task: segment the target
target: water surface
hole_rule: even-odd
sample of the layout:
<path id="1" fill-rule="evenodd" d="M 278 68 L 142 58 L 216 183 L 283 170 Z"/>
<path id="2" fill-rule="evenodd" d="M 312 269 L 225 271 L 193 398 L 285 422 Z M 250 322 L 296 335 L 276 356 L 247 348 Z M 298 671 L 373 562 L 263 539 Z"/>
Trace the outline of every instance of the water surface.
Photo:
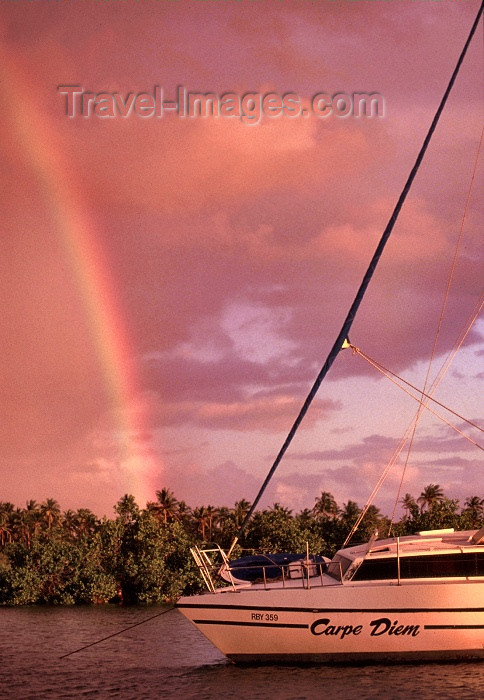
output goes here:
<path id="1" fill-rule="evenodd" d="M 66 658 L 59 659 L 65 654 L 159 613 L 161 608 L 123 608 L 102 606 L 89 608 L 0 608 L 0 698 L 12 700 L 67 698 L 119 698 L 127 700 L 166 698 L 189 700 L 235 699 L 260 700 L 362 700 L 375 698 L 428 700 L 432 698 L 474 700 L 481 697 L 484 684 L 484 663 L 410 664 L 395 666 L 332 666 L 326 665 L 307 667 L 238 667 L 231 664 L 175 609 L 144 624 Z"/>

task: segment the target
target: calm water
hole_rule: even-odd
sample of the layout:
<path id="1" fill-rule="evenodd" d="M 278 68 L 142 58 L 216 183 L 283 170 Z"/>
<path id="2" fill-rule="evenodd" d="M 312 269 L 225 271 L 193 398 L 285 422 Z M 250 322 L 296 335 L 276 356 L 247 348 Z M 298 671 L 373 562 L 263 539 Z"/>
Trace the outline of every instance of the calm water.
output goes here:
<path id="1" fill-rule="evenodd" d="M 236 667 L 229 663 L 175 610 L 115 637 L 62 660 L 59 656 L 156 614 L 160 608 L 50 608 L 0 609 L 0 697 L 13 700 L 63 698 L 94 698 L 211 700 L 216 698 L 258 700 L 315 700 L 322 698 L 334 700 L 378 698 L 419 699 L 439 698 L 476 699 L 482 697 L 484 685 L 484 663 L 433 664 L 393 666 L 319 667 Z"/>

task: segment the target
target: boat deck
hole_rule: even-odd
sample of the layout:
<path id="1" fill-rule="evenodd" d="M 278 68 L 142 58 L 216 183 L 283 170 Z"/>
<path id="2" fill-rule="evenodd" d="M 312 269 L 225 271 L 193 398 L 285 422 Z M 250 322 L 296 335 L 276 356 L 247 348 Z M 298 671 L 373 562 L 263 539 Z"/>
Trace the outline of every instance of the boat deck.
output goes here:
<path id="1" fill-rule="evenodd" d="M 454 532 L 450 530 L 423 532 L 416 535 L 380 540 L 340 550 L 331 561 L 316 561 L 306 558 L 278 566 L 269 560 L 267 565 L 258 565 L 256 578 L 248 580 L 242 576 L 241 569 L 231 563 L 221 548 L 207 549 L 194 548 L 192 552 L 209 591 L 218 592 L 247 589 L 260 590 L 311 588 L 342 585 L 369 585 L 383 581 L 391 585 L 411 584 L 424 581 L 441 583 L 474 580 L 484 580 L 484 529 L 477 532 Z"/>

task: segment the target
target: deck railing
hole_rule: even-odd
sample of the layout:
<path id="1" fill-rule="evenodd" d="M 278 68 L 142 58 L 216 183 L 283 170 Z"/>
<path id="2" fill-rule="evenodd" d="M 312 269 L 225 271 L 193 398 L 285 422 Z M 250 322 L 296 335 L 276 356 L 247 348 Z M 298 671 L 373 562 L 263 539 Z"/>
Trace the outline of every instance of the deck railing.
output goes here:
<path id="1" fill-rule="evenodd" d="M 238 578 L 242 569 L 248 570 L 246 566 L 237 567 L 232 566 L 225 553 L 217 544 L 211 548 L 203 549 L 196 547 L 191 548 L 192 555 L 199 569 L 201 575 L 209 591 L 214 592 L 230 586 L 233 590 L 254 585 L 263 585 L 264 589 L 279 587 L 303 588 L 308 589 L 325 585 L 323 576 L 330 566 L 329 572 L 332 578 L 342 581 L 341 563 L 329 564 L 322 562 L 316 562 L 310 559 L 303 559 L 282 564 L 276 564 L 269 559 L 267 564 L 257 564 L 257 569 L 260 574 L 257 578 L 250 580 Z"/>

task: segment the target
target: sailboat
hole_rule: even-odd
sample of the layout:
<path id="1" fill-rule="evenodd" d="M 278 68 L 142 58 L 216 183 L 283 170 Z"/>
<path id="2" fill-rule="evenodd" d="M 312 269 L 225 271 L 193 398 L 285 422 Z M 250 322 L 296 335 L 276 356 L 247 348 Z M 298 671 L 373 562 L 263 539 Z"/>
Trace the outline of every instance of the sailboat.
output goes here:
<path id="1" fill-rule="evenodd" d="M 455 532 L 451 529 L 423 531 L 411 536 L 379 538 L 377 532 L 367 543 L 341 548 L 330 561 L 305 555 L 294 557 L 283 555 L 255 561 L 257 576 L 250 575 L 250 561 L 232 562 L 229 558 L 237 539 L 227 554 L 219 546 L 211 549 L 192 548 L 192 552 L 208 590 L 200 595 L 180 597 L 176 607 L 228 658 L 239 663 L 368 662 L 484 659 L 484 533 L 483 529 Z M 350 346 L 349 332 L 358 308 L 422 160 L 482 14 L 482 4 L 422 147 L 338 336 L 239 532 L 239 536 L 290 443 L 320 385 L 342 348 Z"/>

